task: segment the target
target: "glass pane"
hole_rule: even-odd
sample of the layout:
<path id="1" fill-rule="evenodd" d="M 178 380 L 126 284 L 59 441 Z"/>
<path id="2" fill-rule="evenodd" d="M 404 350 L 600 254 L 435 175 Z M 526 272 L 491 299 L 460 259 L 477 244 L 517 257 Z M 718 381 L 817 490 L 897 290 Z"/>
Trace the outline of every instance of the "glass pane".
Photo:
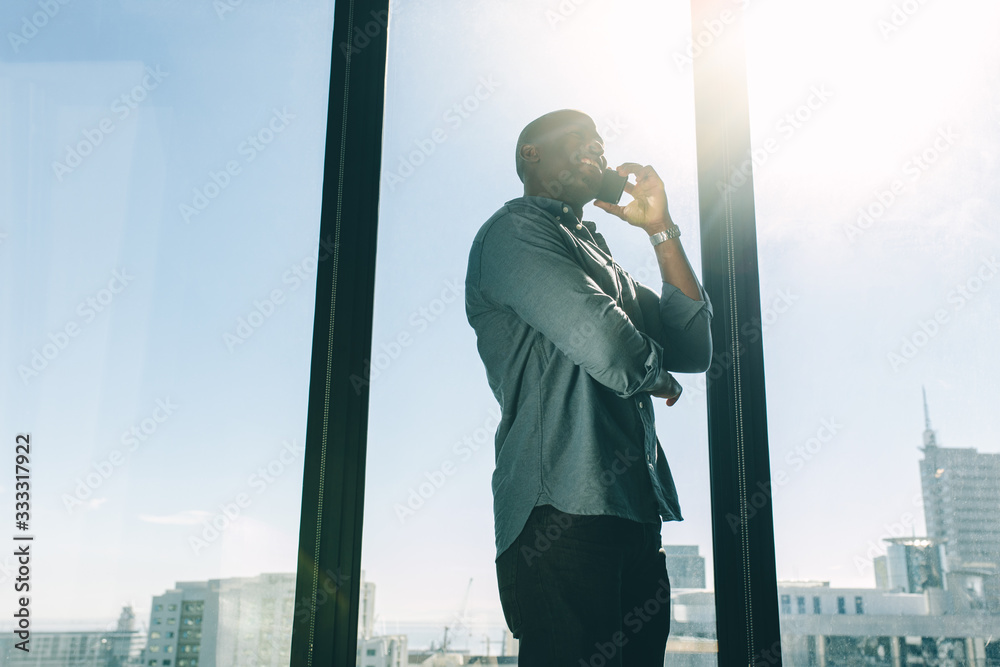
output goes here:
<path id="1" fill-rule="evenodd" d="M 514 656 L 517 648 L 499 601 L 492 485 L 500 407 L 491 389 L 465 309 L 466 274 L 473 240 L 480 228 L 503 204 L 524 194 L 514 164 L 515 141 L 527 122 L 553 110 L 576 107 L 592 117 L 613 167 L 628 160 L 653 165 L 666 184 L 670 214 L 683 231 L 683 244 L 696 272 L 700 271 L 689 6 L 682 3 L 635 2 L 626 12 L 615 3 L 561 4 L 436 2 L 394 4 L 391 11 L 372 354 L 355 386 L 371 390 L 363 548 L 366 605 L 359 628 L 359 656 L 405 654 L 427 658 L 431 651 L 465 652 L 466 656 Z M 686 392 L 674 407 L 654 399 L 657 433 L 672 470 L 685 520 L 661 525 L 673 585 L 671 634 L 667 649 L 700 664 L 716 664 L 716 652 L 704 376 L 678 374 Z M 646 233 L 590 205 L 583 217 L 596 223 L 620 266 L 659 295 L 662 279 Z M 624 636 L 636 630 L 625 619 Z"/>
<path id="2" fill-rule="evenodd" d="M 1000 562 L 1000 462 L 996 336 L 1000 326 L 997 309 L 998 200 L 996 196 L 1000 52 L 995 37 L 998 7 L 989 2 L 808 5 L 778 1 L 749 8 L 749 72 L 755 192 L 759 230 L 767 392 L 784 665 L 993 665 L 999 660 L 995 638 L 1000 625 L 997 567 Z"/>
<path id="3" fill-rule="evenodd" d="M 3 433 L 11 467 L 0 484 L 5 512 L 26 497 L 26 515 L 10 530 L 30 552 L 30 579 L 13 613 L 30 615 L 30 640 L 12 634 L 22 621 L 6 607 L 0 663 L 170 666 L 288 664 L 294 588 L 331 41 L 332 1 L 285 4 L 144 2 L 74 3 L 47 1 L 4 3 L 0 23 L 6 27 L 0 71 L 0 166 L 0 266 L 4 378 L 0 385 Z M 31 434 L 24 452 L 25 479 L 14 480 L 15 435 Z M 5 591 L 20 575 L 12 547 L 0 559 Z"/>

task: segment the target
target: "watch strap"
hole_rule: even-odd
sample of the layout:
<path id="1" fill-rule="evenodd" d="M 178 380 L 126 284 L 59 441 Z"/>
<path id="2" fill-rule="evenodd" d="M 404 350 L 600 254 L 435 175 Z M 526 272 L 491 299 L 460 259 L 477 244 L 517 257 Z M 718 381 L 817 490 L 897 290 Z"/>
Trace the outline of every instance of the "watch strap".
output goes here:
<path id="1" fill-rule="evenodd" d="M 669 227 L 664 231 L 659 232 L 650 236 L 650 242 L 654 247 L 659 244 L 669 239 L 678 238 L 681 234 L 680 228 L 675 224 Z"/>

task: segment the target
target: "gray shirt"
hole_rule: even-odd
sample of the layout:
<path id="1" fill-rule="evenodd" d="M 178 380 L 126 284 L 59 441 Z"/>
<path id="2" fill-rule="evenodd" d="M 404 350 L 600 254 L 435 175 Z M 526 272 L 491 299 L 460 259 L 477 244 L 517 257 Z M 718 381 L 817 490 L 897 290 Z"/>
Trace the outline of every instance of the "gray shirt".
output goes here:
<path id="1" fill-rule="evenodd" d="M 636 281 L 611 258 L 609 249 L 591 221 L 578 221 L 570 208 L 557 200 L 527 195 L 507 202 L 480 228 L 472 243 L 466 279 L 466 310 L 492 390 L 502 410 L 495 438 L 495 469 L 492 480 L 497 557 L 515 541 L 534 506 L 548 503 L 567 514 L 612 515 L 640 522 L 682 520 L 675 485 L 656 433 L 651 395 L 673 382 L 668 371 L 701 372 L 708 368 L 712 354 L 710 331 L 711 303 L 699 283 L 701 301 L 693 300 L 665 281 L 659 294 Z"/>

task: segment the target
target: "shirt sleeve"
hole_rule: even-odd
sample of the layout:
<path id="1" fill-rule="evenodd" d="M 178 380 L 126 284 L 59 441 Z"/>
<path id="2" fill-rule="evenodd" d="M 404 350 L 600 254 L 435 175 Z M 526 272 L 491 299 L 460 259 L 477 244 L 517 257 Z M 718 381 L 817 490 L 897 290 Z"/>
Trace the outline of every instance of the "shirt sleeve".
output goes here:
<path id="1" fill-rule="evenodd" d="M 624 399 L 640 392 L 655 392 L 676 386 L 675 381 L 663 367 L 661 345 L 646 334 L 638 330 L 612 297 L 604 292 L 573 258 L 556 228 L 542 220 L 533 220 L 509 212 L 495 221 L 482 239 L 479 291 L 483 297 L 502 307 L 510 309 L 526 323 L 548 339 L 561 351 L 596 380 Z"/>
<path id="2" fill-rule="evenodd" d="M 678 372 L 697 373 L 706 371 L 710 365 L 713 351 L 710 326 L 713 313 L 711 302 L 703 287 L 698 283 L 701 300 L 693 300 L 672 284 L 663 281 L 660 296 L 645 285 L 635 282 L 634 286 L 642 313 L 645 332 L 662 346 L 665 369 Z"/>

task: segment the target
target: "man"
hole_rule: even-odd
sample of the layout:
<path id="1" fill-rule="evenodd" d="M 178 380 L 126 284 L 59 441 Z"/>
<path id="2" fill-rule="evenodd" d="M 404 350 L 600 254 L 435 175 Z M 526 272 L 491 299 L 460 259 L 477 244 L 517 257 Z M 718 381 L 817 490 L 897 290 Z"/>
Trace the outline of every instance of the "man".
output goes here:
<path id="1" fill-rule="evenodd" d="M 710 333 L 711 306 L 686 257 L 667 209 L 664 186 L 652 167 L 627 162 L 616 169 L 620 175 L 636 174 L 636 183 L 624 186 L 633 199 L 625 207 L 598 201 L 595 205 L 647 233 L 651 239 L 663 282 L 660 295 L 633 280 L 614 260 L 595 223 L 582 220 L 584 204 L 595 199 L 607 161 L 594 121 L 582 112 L 562 109 L 529 122 L 517 140 L 516 167 L 525 195 L 507 202 L 478 230 L 470 253 L 466 284 L 466 309 L 491 388 L 501 407 L 493 482 L 498 581 L 505 618 L 514 636 L 520 639 L 519 666 L 662 666 L 669 627 L 669 586 L 660 536 L 661 521 L 682 520 L 672 476 L 655 433 L 651 396 L 675 402 L 681 389 L 668 371 L 701 372 L 708 368 L 712 352 Z"/>

